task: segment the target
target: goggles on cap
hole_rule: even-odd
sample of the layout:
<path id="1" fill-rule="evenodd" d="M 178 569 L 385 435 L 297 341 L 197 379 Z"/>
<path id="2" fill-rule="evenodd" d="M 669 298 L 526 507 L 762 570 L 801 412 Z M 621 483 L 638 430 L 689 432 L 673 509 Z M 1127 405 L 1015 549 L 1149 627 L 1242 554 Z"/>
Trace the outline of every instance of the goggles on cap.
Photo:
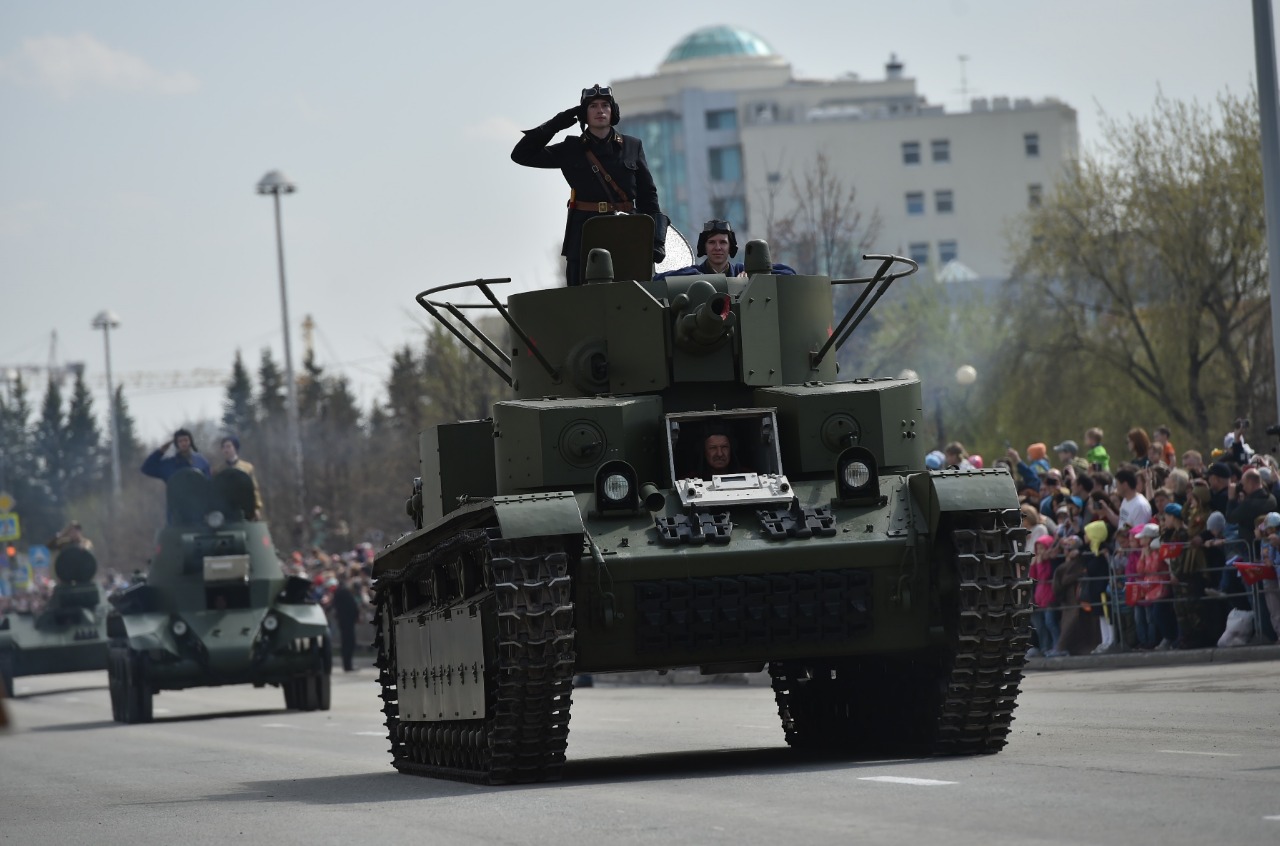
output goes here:
<path id="1" fill-rule="evenodd" d="M 602 98 L 611 98 L 612 94 L 611 87 L 596 85 L 590 88 L 583 88 L 580 100 L 585 101 L 599 97 Z"/>
<path id="2" fill-rule="evenodd" d="M 732 225 L 726 220 L 715 219 L 705 222 L 702 231 L 705 232 L 732 232 Z"/>

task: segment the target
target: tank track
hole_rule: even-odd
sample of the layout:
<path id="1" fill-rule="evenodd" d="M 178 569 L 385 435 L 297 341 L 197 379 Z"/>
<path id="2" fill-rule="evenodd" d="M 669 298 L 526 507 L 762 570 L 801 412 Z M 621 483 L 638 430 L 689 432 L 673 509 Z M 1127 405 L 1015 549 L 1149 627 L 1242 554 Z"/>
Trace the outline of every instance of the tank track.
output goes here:
<path id="1" fill-rule="evenodd" d="M 831 749 L 945 755 L 995 753 L 1006 745 L 1030 641 L 1031 585 L 1028 574 L 1030 554 L 1017 546 L 1027 535 L 1016 510 L 954 515 L 949 547 L 958 584 L 957 605 L 949 621 L 950 647 L 940 656 L 854 658 L 811 666 L 783 663 L 770 664 L 772 685 L 788 745 L 807 750 Z"/>
<path id="2" fill-rule="evenodd" d="M 393 766 L 403 773 L 489 784 L 542 782 L 559 779 L 565 759 L 575 660 L 572 593 L 567 558 L 561 538 L 529 538 L 509 541 L 492 537 L 484 530 L 460 533 L 411 560 L 404 570 L 379 578 L 375 623 L 375 649 Z M 400 722 L 395 651 L 386 633 L 396 612 L 392 607 L 398 586 L 431 572 L 439 564 L 477 553 L 483 560 L 483 589 L 470 595 L 491 591 L 495 634 L 492 658 L 486 650 L 486 717 L 482 720 Z M 464 597 L 455 596 L 437 604 L 442 607 Z"/>

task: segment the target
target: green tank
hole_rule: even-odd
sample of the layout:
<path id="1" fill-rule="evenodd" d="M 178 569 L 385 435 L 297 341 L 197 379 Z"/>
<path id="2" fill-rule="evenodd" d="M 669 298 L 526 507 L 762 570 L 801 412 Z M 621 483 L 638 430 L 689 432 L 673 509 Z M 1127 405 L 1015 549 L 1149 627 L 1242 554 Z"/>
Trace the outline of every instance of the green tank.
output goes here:
<path id="1" fill-rule="evenodd" d="M 747 277 L 675 276 L 653 281 L 636 217 L 593 219 L 583 237 L 613 246 L 590 253 L 586 285 L 514 294 L 502 304 L 490 279 L 444 286 L 418 294 L 417 301 L 510 384 L 513 397 L 494 404 L 491 418 L 442 424 L 420 434 L 420 469 L 406 506 L 415 526 L 375 558 L 377 662 L 393 766 L 402 772 L 494 783 L 555 780 L 565 760 L 574 679 L 585 674 L 697 667 L 705 674 L 769 670 L 785 741 L 797 749 L 900 755 L 994 753 L 1006 744 L 1029 640 L 1030 580 L 1014 483 L 1003 470 L 925 470 L 920 382 L 911 378 L 838 378 L 834 354 L 893 282 L 917 269 L 908 258 L 868 255 L 877 273 L 859 280 L 772 275 L 767 243 L 746 245 Z M 510 328 L 505 344 L 482 335 L 464 306 L 441 298 L 478 291 Z M 854 285 L 853 306 L 836 321 L 832 288 Z M 619 266 L 641 270 L 615 279 Z"/>
<path id="2" fill-rule="evenodd" d="M 112 610 L 107 619 L 109 679 L 113 718 L 126 724 L 151 721 L 153 696 L 160 691 L 233 684 L 276 685 L 283 689 L 286 708 L 302 710 L 329 710 L 331 657 L 329 630 L 323 610 L 308 598 L 309 582 L 297 576 L 285 577 L 265 522 L 246 519 L 255 510 L 253 480 L 240 470 L 225 470 L 212 479 L 193 469 L 183 469 L 166 482 L 167 523 L 158 533 L 157 550 L 143 579 L 111 597 Z"/>
<path id="3" fill-rule="evenodd" d="M 92 552 L 79 548 L 69 548 L 60 552 L 53 566 L 57 582 L 47 603 L 39 613 L 12 612 L 0 618 L 0 679 L 6 696 L 12 697 L 14 678 L 20 676 L 100 670 L 107 666 L 106 620 L 108 608 L 103 590 L 94 580 L 97 568 L 96 560 Z"/>

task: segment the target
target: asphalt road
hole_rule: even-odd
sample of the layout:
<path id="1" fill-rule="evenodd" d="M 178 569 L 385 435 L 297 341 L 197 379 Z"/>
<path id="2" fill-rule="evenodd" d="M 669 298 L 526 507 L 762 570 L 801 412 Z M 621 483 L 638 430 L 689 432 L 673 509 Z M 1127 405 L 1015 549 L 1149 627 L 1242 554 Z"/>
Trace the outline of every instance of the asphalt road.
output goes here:
<path id="1" fill-rule="evenodd" d="M 625 687 L 602 684 L 576 693 L 565 781 L 550 785 L 491 788 L 398 775 L 390 768 L 371 669 L 335 675 L 331 712 L 285 712 L 279 690 L 235 687 L 164 693 L 157 698 L 154 724 L 127 726 L 111 723 L 105 672 L 19 678 L 16 699 L 7 703 L 13 728 L 0 738 L 0 842 L 28 844 L 431 844 L 822 844 L 1193 844 L 1280 843 L 1280 662 L 1035 673 L 1027 677 L 1010 744 L 1000 755 L 951 759 L 829 761 L 800 760 L 785 747 L 769 688 L 739 686 Z"/>

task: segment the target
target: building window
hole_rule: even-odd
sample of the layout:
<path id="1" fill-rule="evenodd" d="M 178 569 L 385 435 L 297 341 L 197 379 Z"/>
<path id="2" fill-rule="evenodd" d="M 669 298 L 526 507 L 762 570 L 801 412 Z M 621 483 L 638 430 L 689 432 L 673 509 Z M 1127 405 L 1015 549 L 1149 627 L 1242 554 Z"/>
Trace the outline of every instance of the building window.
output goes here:
<path id="1" fill-rule="evenodd" d="M 925 211 L 925 196 L 923 192 L 907 192 L 905 196 L 906 198 L 906 204 L 907 214 L 911 216 L 923 215 Z"/>
<path id="2" fill-rule="evenodd" d="M 958 243 L 954 240 L 942 240 L 938 242 L 938 248 L 939 262 L 943 265 L 958 258 Z"/>
<path id="3" fill-rule="evenodd" d="M 737 114 L 735 109 L 724 109 L 722 110 L 712 110 L 706 112 L 706 128 L 709 130 L 732 130 L 737 128 Z"/>
<path id="4" fill-rule="evenodd" d="M 1028 184 L 1028 208 L 1037 208 L 1041 206 L 1042 200 L 1042 184 Z"/>
<path id="5" fill-rule="evenodd" d="M 915 165 L 920 163 L 920 146 L 919 142 L 902 142 L 902 159 L 904 165 Z"/>
<path id="6" fill-rule="evenodd" d="M 950 161 L 949 139 L 939 139 L 931 141 L 931 151 L 932 161 L 936 163 L 944 163 Z"/>
<path id="7" fill-rule="evenodd" d="M 914 242 L 909 244 L 908 251 L 911 259 L 921 265 L 927 265 L 929 261 L 929 244 L 926 242 Z"/>
<path id="8" fill-rule="evenodd" d="M 712 148 L 709 151 L 710 176 L 713 181 L 724 181 L 733 182 L 741 180 L 742 176 L 741 155 L 741 147 L 735 146 Z"/>
<path id="9" fill-rule="evenodd" d="M 711 202 L 712 216 L 717 219 L 727 220 L 734 226 L 736 231 L 743 232 L 749 228 L 746 216 L 745 198 L 741 196 L 730 196 L 721 198 L 713 198 Z"/>
<path id="10" fill-rule="evenodd" d="M 1039 137 L 1038 133 L 1026 133 L 1024 136 L 1024 143 L 1025 155 L 1030 158 L 1039 157 L 1040 153 Z"/>
<path id="11" fill-rule="evenodd" d="M 953 191 L 949 190 L 937 190 L 935 193 L 935 209 L 938 214 L 948 214 L 954 211 Z"/>

